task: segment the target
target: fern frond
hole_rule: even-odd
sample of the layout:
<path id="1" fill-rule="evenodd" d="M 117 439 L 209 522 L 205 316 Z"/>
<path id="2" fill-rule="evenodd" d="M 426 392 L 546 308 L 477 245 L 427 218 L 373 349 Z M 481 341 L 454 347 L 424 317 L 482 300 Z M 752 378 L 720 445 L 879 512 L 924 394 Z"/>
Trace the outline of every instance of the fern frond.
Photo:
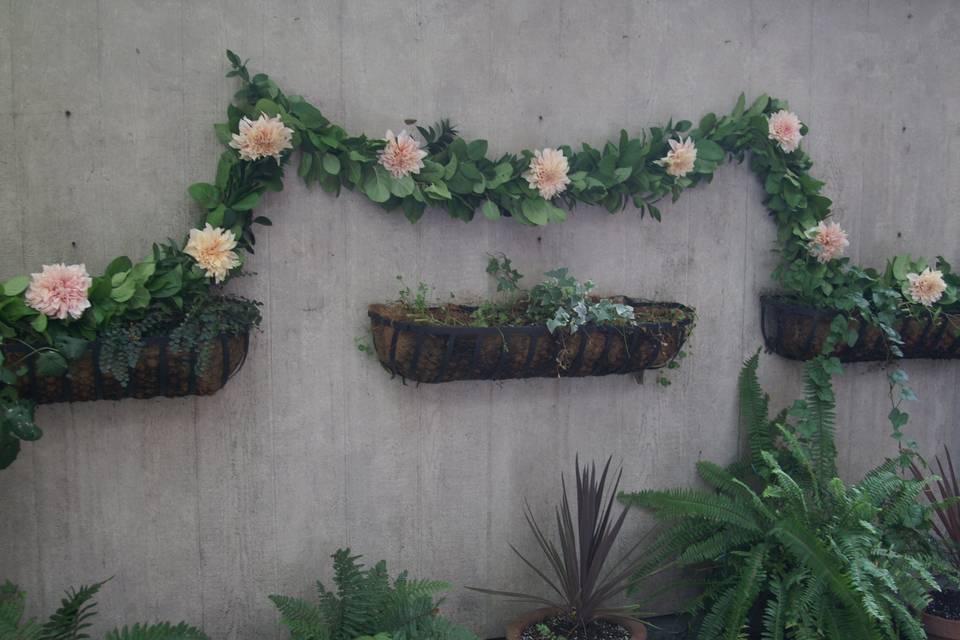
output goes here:
<path id="1" fill-rule="evenodd" d="M 281 623 L 290 629 L 291 637 L 295 640 L 328 640 L 330 636 L 330 628 L 322 612 L 318 606 L 296 598 L 279 595 L 270 595 L 269 598 L 281 613 Z"/>
<path id="2" fill-rule="evenodd" d="M 830 375 L 824 372 L 820 358 L 805 362 L 804 377 L 805 398 L 810 411 L 809 427 L 812 432 L 811 446 L 813 453 L 813 460 L 817 478 L 824 480 L 836 477 L 836 466 L 835 427 L 836 422 L 835 401 Z"/>
<path id="3" fill-rule="evenodd" d="M 739 573 L 739 578 L 734 590 L 729 609 L 726 625 L 725 640 L 738 640 L 742 629 L 747 625 L 749 612 L 766 581 L 766 573 L 763 565 L 767 558 L 769 546 L 761 544 L 753 548 L 749 553 L 744 564 Z"/>
<path id="4" fill-rule="evenodd" d="M 131 627 L 126 626 L 108 632 L 103 640 L 210 640 L 202 631 L 183 622 L 174 625 L 167 622 L 152 624 L 136 624 Z"/>
<path id="5" fill-rule="evenodd" d="M 91 601 L 106 581 L 85 586 L 81 586 L 79 590 L 70 589 L 57 610 L 43 626 L 40 640 L 82 640 L 90 637 L 83 631 L 91 626 L 90 620 L 96 613 L 95 609 L 96 603 Z"/>
<path id="6" fill-rule="evenodd" d="M 760 451 L 772 451 L 774 442 L 771 437 L 769 415 L 769 397 L 760 386 L 757 374 L 759 362 L 759 349 L 752 357 L 745 361 L 740 373 L 738 382 L 739 398 L 739 421 L 741 434 L 745 432 L 750 453 L 751 462 L 755 465 L 761 464 Z"/>
<path id="7" fill-rule="evenodd" d="M 704 518 L 720 524 L 726 524 L 751 531 L 761 531 L 749 505 L 741 501 L 736 501 L 726 496 L 693 489 L 680 488 L 660 491 L 648 490 L 626 495 L 622 502 L 652 510 L 660 517 L 669 520 L 689 517 Z"/>

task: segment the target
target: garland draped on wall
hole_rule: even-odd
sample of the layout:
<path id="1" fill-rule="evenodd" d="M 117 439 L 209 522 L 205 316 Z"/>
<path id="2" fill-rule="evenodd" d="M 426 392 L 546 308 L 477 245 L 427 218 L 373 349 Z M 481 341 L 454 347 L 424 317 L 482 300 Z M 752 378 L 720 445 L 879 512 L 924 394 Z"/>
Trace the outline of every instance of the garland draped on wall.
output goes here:
<path id="1" fill-rule="evenodd" d="M 933 263 L 903 255 L 891 259 L 882 271 L 856 266 L 841 255 L 849 242 L 839 225 L 827 222 L 832 201 L 820 193 L 824 184 L 810 176 L 811 160 L 799 144 L 808 129 L 782 100 L 762 95 L 748 106 L 742 94 L 729 115 L 706 114 L 696 124 L 684 119 L 631 136 L 626 131 L 600 148 L 562 146 L 488 158 L 486 140 L 465 140 L 445 119 L 433 127 L 418 127 L 423 144 L 404 132 L 379 138 L 350 134 L 304 98 L 286 94 L 266 74 L 251 75 L 242 59 L 228 50 L 229 74 L 242 82 L 224 122 L 215 125 L 216 135 L 226 146 L 219 159 L 214 182 L 192 184 L 187 191 L 206 213 L 184 243 L 155 244 L 149 258 L 135 263 L 125 256 L 112 261 L 103 275 L 91 278 L 83 265 L 45 265 L 40 273 L 11 278 L 0 286 L 0 344 L 26 345 L 39 373 L 57 376 L 97 338 L 113 346 L 108 364 L 119 379 L 136 362 L 143 337 L 153 332 L 176 333 L 188 344 L 219 332 L 243 331 L 260 322 L 255 302 L 221 296 L 219 287 L 242 269 L 245 254 L 255 251 L 254 225 L 270 225 L 272 221 L 253 212 L 266 192 L 282 190 L 285 167 L 299 150 L 298 176 L 336 196 L 344 189 L 359 192 L 387 211 L 401 211 L 413 223 L 431 206 L 467 223 L 479 212 L 490 220 L 508 217 L 523 225 L 561 223 L 578 203 L 601 206 L 613 214 L 631 205 L 659 222 L 664 197 L 676 201 L 685 190 L 712 180 L 716 168 L 730 160 L 746 160 L 765 188 L 764 204 L 777 225 L 775 281 L 807 305 L 842 312 L 832 326 L 826 349 L 844 340 L 855 340 L 848 330 L 847 316 L 857 315 L 885 330 L 893 356 L 898 354 L 899 337 L 893 325 L 903 315 L 957 313 L 959 279 L 941 256 Z M 16 457 L 21 441 L 39 439 L 31 400 L 19 397 L 14 385 L 25 370 L 24 358 L 7 358 L 0 375 L 0 469 Z"/>

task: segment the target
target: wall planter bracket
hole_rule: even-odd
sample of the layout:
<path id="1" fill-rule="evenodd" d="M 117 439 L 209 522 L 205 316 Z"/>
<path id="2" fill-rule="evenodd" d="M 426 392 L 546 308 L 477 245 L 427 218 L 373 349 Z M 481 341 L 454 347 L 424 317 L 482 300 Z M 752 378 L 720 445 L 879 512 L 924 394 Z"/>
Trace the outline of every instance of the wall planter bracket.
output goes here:
<path id="1" fill-rule="evenodd" d="M 761 297 L 761 327 L 767 350 L 792 360 L 808 360 L 819 355 L 830 332 L 831 323 L 839 312 L 828 309 L 820 309 L 804 305 L 789 296 L 770 295 Z M 935 316 L 930 314 L 917 318 L 905 316 L 897 321 L 894 327 L 901 337 L 903 358 L 918 359 L 960 359 L 960 315 L 941 313 Z M 845 344 L 838 345 L 832 353 L 823 355 L 838 357 L 842 362 L 883 361 L 893 359 L 883 330 L 853 316 L 849 328 L 857 333 L 857 340 L 852 346 Z"/>
<path id="2" fill-rule="evenodd" d="M 663 367 L 677 356 L 693 325 L 693 310 L 677 303 L 648 303 L 629 300 L 640 316 L 644 310 L 677 310 L 679 319 L 672 322 L 643 322 L 629 326 L 586 326 L 574 334 L 559 332 L 551 334 L 545 326 L 466 327 L 416 323 L 402 318 L 387 305 L 370 305 L 369 311 L 375 351 L 381 364 L 394 375 L 424 383 L 436 383 L 460 380 L 494 380 L 536 377 L 578 377 L 633 373 Z"/>
<path id="3" fill-rule="evenodd" d="M 176 397 L 195 395 L 211 395 L 223 387 L 245 362 L 249 345 L 249 333 L 236 335 L 220 334 L 212 342 L 201 343 L 191 350 L 178 351 L 172 348 L 168 336 L 145 337 L 137 364 L 129 369 L 129 379 L 126 386 L 101 366 L 102 343 L 99 339 L 91 342 L 79 358 L 71 362 L 65 374 L 57 376 L 42 375 L 37 371 L 36 358 L 26 347 L 15 343 L 4 343 L 3 350 L 7 364 L 27 365 L 27 374 L 18 378 L 17 389 L 21 397 L 30 399 L 40 404 L 129 398 Z M 203 351 L 207 364 L 201 368 L 199 360 Z"/>

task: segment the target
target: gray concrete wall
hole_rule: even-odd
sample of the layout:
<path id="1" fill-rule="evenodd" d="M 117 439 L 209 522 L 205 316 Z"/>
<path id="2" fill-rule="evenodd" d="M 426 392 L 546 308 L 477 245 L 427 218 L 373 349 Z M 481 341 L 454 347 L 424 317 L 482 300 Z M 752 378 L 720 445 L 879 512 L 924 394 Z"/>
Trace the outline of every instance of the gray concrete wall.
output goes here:
<path id="1" fill-rule="evenodd" d="M 735 381 L 741 360 L 760 346 L 758 293 L 770 286 L 772 228 L 760 203 L 761 191 L 745 166 L 720 169 L 715 181 L 665 208 L 663 223 L 581 207 L 562 225 L 533 229 L 481 220 L 466 226 L 433 211 L 416 227 L 348 192 L 337 200 L 291 181 L 263 207 L 275 222 L 249 266 L 259 274 L 234 287 L 265 302 L 265 330 L 253 340 L 251 360 L 224 391 L 212 398 L 55 405 L 39 410 L 46 436 L 0 477 L 0 575 L 29 589 L 32 612 L 50 611 L 67 585 L 115 576 L 102 595 L 98 629 L 123 619 L 185 618 L 203 625 L 214 638 L 281 638 L 268 593 L 309 594 L 314 579 L 329 578 L 328 555 L 343 544 L 419 575 L 507 589 L 534 586 L 506 545 L 532 549 L 520 516 L 523 495 L 545 515 L 576 452 L 588 458 L 613 454 L 626 464 L 625 487 L 663 487 L 691 482 L 696 459 L 731 460 L 737 444 Z M 850 237 L 853 258 L 873 263 L 896 251 L 959 257 L 960 217 L 960 3 L 944 1 L 749 2 L 745 1 L 331 1 L 8 0 L 0 26 L 0 274 L 24 273 L 51 261 L 84 261 L 95 271 L 117 254 L 144 255 L 152 241 L 185 233 L 197 215 L 184 192 L 188 182 L 211 179 L 219 150 L 210 124 L 221 119 L 233 90 L 222 51 L 232 47 L 292 93 L 302 93 L 351 129 L 379 135 L 412 116 L 427 122 L 449 115 L 469 137 L 487 137 L 493 152 L 585 140 L 596 144 L 626 129 L 731 108 L 739 91 L 785 96 L 813 131 L 805 142 Z M 604 290 L 685 302 L 701 312 L 691 356 L 666 389 L 624 377 L 403 386 L 354 349 L 353 337 L 365 334 L 365 305 L 396 296 L 396 274 L 469 296 L 492 292 L 483 270 L 486 251 L 506 251 L 531 277 L 560 264 Z M 839 384 L 839 445 L 844 473 L 852 478 L 896 448 L 888 437 L 885 372 L 876 365 L 851 366 Z M 908 363 L 917 394 L 910 431 L 928 452 L 946 440 L 958 447 L 957 363 Z M 484 634 L 497 634 L 511 607 L 457 588 L 444 610 Z M 799 394 L 799 366 L 769 356 L 763 360 L 762 375 L 779 405 Z M 630 536 L 648 525 L 639 515 L 630 519 Z"/>

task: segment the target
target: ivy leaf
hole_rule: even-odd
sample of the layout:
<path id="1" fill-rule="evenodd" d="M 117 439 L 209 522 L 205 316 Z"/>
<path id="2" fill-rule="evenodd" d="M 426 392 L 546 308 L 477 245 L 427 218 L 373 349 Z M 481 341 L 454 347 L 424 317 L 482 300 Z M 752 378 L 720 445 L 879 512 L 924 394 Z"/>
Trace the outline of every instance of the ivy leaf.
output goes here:
<path id="1" fill-rule="evenodd" d="M 78 360 L 84 353 L 90 343 L 86 340 L 70 336 L 62 335 L 56 338 L 54 343 L 59 351 L 69 360 Z"/>
<path id="2" fill-rule="evenodd" d="M 477 161 L 485 157 L 487 151 L 488 145 L 487 141 L 481 139 L 479 140 L 475 140 L 469 143 L 467 147 L 467 157 L 473 161 Z"/>
<path id="3" fill-rule="evenodd" d="M 42 376 L 60 376 L 67 371 L 67 361 L 61 354 L 55 351 L 49 350 L 39 354 L 36 359 L 36 373 Z"/>
<path id="4" fill-rule="evenodd" d="M 39 333 L 43 333 L 47 329 L 48 321 L 48 317 L 42 313 L 37 315 L 31 323 L 32 328 Z"/>
<path id="5" fill-rule="evenodd" d="M 438 182 L 433 184 L 432 184 L 423 189 L 424 193 L 432 194 L 435 198 L 448 200 L 453 197 L 444 182 Z"/>
<path id="6" fill-rule="evenodd" d="M 486 218 L 490 220 L 498 220 L 501 216 L 500 209 L 495 203 L 487 199 L 481 206 L 481 211 Z"/>

